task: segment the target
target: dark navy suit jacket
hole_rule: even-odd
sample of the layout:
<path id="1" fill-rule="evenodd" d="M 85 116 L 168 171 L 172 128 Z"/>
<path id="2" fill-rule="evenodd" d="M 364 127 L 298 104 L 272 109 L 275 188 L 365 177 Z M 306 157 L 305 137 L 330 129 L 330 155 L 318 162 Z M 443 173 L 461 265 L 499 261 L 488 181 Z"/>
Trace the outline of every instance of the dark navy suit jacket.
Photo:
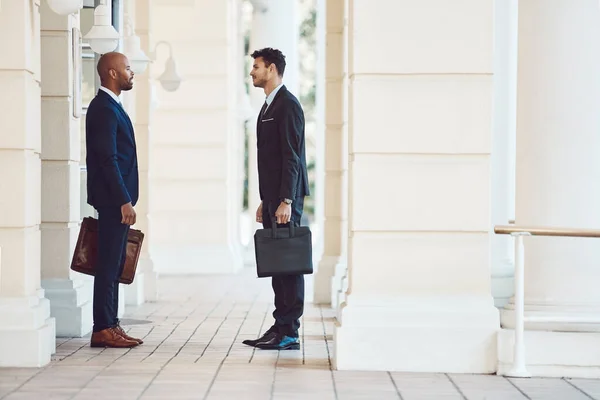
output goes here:
<path id="1" fill-rule="evenodd" d="M 90 103 L 86 116 L 87 185 L 88 203 L 97 209 L 101 207 L 119 207 L 130 202 L 135 206 L 139 195 L 139 185 L 138 168 L 135 139 L 133 126 L 129 117 L 123 108 L 106 92 L 99 90 L 97 95 Z"/>
<path id="2" fill-rule="evenodd" d="M 285 198 L 293 200 L 310 194 L 309 190 L 305 146 L 305 123 L 303 110 L 298 100 L 284 85 L 279 90 L 265 112 L 261 111 L 257 123 L 257 152 L 259 187 L 261 200 L 272 201 L 280 201 Z"/>

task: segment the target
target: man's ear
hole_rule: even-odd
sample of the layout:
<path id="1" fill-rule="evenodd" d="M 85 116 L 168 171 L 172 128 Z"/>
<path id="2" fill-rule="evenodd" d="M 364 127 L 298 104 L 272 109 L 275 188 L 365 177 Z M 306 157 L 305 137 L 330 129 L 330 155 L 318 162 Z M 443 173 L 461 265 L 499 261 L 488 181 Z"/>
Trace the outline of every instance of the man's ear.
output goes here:
<path id="1" fill-rule="evenodd" d="M 110 76 L 112 77 L 110 78 L 116 79 L 117 75 L 116 70 L 114 69 L 109 69 L 109 71 L 108 71 Z"/>

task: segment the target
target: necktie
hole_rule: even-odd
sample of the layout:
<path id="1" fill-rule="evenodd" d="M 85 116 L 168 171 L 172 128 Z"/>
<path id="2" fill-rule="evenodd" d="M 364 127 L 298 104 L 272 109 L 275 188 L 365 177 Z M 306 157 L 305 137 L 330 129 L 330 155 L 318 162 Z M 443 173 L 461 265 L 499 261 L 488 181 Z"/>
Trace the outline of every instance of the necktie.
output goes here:
<path id="1" fill-rule="evenodd" d="M 268 105 L 266 101 L 265 102 L 262 107 L 259 114 L 259 119 L 262 119 L 262 117 L 264 113 L 265 112 Z"/>
<path id="2" fill-rule="evenodd" d="M 118 102 L 118 103 L 123 112 L 129 117 L 127 112 L 124 107 L 121 101 Z"/>

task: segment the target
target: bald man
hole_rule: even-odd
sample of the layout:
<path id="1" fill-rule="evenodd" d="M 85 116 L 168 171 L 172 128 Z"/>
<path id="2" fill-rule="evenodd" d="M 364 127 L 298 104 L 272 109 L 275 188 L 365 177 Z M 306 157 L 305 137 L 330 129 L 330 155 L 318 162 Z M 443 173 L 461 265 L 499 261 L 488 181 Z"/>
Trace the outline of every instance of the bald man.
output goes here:
<path id="1" fill-rule="evenodd" d="M 86 114 L 87 180 L 88 203 L 96 209 L 98 214 L 98 252 L 97 269 L 94 281 L 93 316 L 94 322 L 91 346 L 126 348 L 137 346 L 143 342 L 127 335 L 120 325 L 117 317 L 118 307 L 118 281 L 125 263 L 127 238 L 130 225 L 136 223 L 136 215 L 134 207 L 138 199 L 139 186 L 136 147 L 133 126 L 119 99 L 120 92 L 132 90 L 134 74 L 131 70 L 127 57 L 120 53 L 106 53 L 98 60 L 97 71 L 101 80 L 101 86 L 95 98 L 91 102 Z"/>

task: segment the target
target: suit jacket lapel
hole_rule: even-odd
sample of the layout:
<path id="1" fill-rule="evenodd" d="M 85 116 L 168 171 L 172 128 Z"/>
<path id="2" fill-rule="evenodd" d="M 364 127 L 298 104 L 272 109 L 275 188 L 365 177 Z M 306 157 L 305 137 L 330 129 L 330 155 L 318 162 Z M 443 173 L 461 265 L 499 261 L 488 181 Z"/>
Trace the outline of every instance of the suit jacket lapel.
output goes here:
<path id="1" fill-rule="evenodd" d="M 285 86 L 286 85 L 283 85 L 276 94 L 273 100 L 269 106 L 264 113 L 264 114 L 261 119 L 267 119 L 271 114 L 273 110 L 275 105 L 283 92 L 287 90 Z"/>
<path id="2" fill-rule="evenodd" d="M 109 95 L 102 90 L 99 90 L 97 94 L 105 96 L 119 111 L 127 122 L 130 130 L 130 135 L 134 145 L 135 148 L 136 146 L 134 134 L 134 129 L 131 121 L 130 118 L 126 112 L 121 104 L 117 102 Z"/>
<path id="3" fill-rule="evenodd" d="M 256 130 L 257 134 L 257 140 L 260 135 L 260 130 L 261 122 L 263 115 L 264 112 L 267 105 L 266 100 L 265 102 L 261 108 L 257 118 L 257 126 Z"/>
<path id="4" fill-rule="evenodd" d="M 257 139 L 261 138 L 260 137 L 261 128 L 262 124 L 262 120 L 267 119 L 271 114 L 277 101 L 280 97 L 283 91 L 285 91 L 288 89 L 283 85 L 276 94 L 271 103 L 265 111 L 266 104 L 266 100 L 259 114 L 257 122 Z"/>
<path id="5" fill-rule="evenodd" d="M 129 126 L 130 130 L 130 134 L 134 143 L 134 147 L 135 145 L 134 132 L 134 128 L 131 120 L 129 116 L 122 106 L 122 105 L 119 104 L 118 106 L 121 112 L 124 116 Z"/>

